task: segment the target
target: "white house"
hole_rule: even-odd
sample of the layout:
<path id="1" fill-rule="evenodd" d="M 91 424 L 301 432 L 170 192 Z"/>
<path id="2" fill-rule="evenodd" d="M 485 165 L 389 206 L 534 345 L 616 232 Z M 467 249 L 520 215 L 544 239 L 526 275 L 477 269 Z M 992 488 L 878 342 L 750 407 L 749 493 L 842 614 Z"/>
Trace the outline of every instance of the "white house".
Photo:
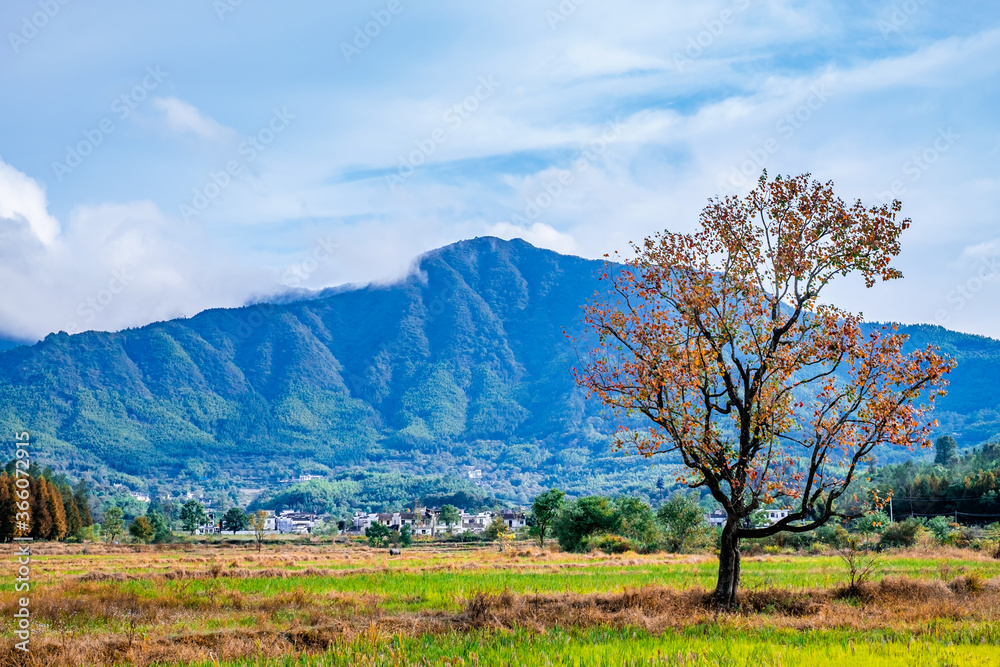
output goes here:
<path id="1" fill-rule="evenodd" d="M 501 516 L 508 528 L 514 531 L 518 530 L 526 525 L 526 518 L 524 512 L 512 511 L 505 511 L 501 512 Z"/>
<path id="2" fill-rule="evenodd" d="M 705 520 L 710 526 L 717 527 L 722 527 L 726 523 L 727 515 L 723 510 L 716 510 L 705 516 Z"/>
<path id="3" fill-rule="evenodd" d="M 771 524 L 774 524 L 788 516 L 790 510 L 784 509 L 767 509 L 766 512 L 767 518 Z"/>
<path id="4" fill-rule="evenodd" d="M 310 513 L 299 513 L 287 510 L 280 513 L 275 519 L 275 527 L 278 533 L 301 533 L 299 534 L 311 533 L 313 528 L 322 523 L 321 518 L 314 514 Z"/>

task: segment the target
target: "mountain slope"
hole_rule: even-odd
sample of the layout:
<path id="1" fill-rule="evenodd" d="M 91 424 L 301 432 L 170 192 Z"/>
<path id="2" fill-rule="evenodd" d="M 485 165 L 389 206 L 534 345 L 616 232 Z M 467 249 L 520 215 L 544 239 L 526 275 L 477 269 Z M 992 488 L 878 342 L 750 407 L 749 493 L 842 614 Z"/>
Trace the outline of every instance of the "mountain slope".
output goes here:
<path id="1" fill-rule="evenodd" d="M 577 356 L 563 334 L 580 332 L 581 305 L 598 290 L 603 263 L 537 249 L 524 242 L 481 238 L 455 244 L 424 255 L 412 275 L 396 284 L 334 291 L 312 300 L 207 311 L 196 316 L 115 333 L 54 334 L 37 344 L 0 353 L 0 424 L 9 431 L 27 428 L 38 436 L 40 455 L 54 467 L 82 472 L 116 471 L 180 489 L 217 485 L 232 489 L 268 486 L 295 473 L 325 473 L 354 466 L 454 475 L 480 467 L 488 484 L 502 496 L 520 500 L 550 484 L 594 490 L 624 489 L 656 478 L 647 461 L 611 455 L 599 404 L 584 401 L 570 374 Z M 938 406 L 943 425 L 971 444 L 1000 431 L 997 403 L 983 383 L 1000 375 L 1000 342 L 929 327 L 904 327 L 916 344 L 937 343 L 960 360 L 949 396 Z M 138 484 L 135 479 L 112 475 L 106 480 Z"/>

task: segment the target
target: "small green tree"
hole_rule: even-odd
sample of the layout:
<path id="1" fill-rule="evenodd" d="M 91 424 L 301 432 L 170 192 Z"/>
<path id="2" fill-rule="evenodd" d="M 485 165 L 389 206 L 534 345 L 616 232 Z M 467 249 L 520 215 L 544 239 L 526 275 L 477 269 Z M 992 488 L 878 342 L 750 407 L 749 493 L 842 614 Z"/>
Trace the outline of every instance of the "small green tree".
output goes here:
<path id="1" fill-rule="evenodd" d="M 196 530 L 207 522 L 208 518 L 203 505 L 198 501 L 194 499 L 190 499 L 183 505 L 180 516 L 183 529 L 189 532 L 193 535 Z"/>
<path id="2" fill-rule="evenodd" d="M 629 539 L 640 547 L 646 549 L 654 548 L 659 541 L 660 535 L 653 512 L 648 504 L 639 498 L 628 496 L 622 496 L 615 499 L 613 503 L 617 516 L 617 527 L 615 532 L 619 535 Z"/>
<path id="3" fill-rule="evenodd" d="M 389 527 L 379 523 L 374 523 L 366 529 L 365 533 L 369 546 L 376 548 L 380 548 L 388 545 L 393 540 L 394 532 Z"/>
<path id="4" fill-rule="evenodd" d="M 250 518 L 242 508 L 237 507 L 233 507 L 226 512 L 223 517 L 222 522 L 224 530 L 231 530 L 235 536 L 236 531 L 246 530 L 250 522 Z"/>
<path id="5" fill-rule="evenodd" d="M 953 436 L 946 435 L 938 438 L 935 442 L 935 464 L 944 465 L 946 466 L 951 464 L 957 456 L 957 443 Z"/>
<path id="6" fill-rule="evenodd" d="M 263 544 L 265 534 L 267 515 L 266 511 L 262 510 L 259 510 L 255 512 L 250 521 L 251 528 L 254 533 L 254 537 L 257 547 L 258 553 L 260 552 Z"/>
<path id="7" fill-rule="evenodd" d="M 552 532 L 563 551 L 575 551 L 579 549 L 584 539 L 590 535 L 600 533 L 615 533 L 619 526 L 619 515 L 611 501 L 604 496 L 586 496 L 566 504 L 558 514 L 552 525 Z"/>
<path id="8" fill-rule="evenodd" d="M 544 541 L 559 511 L 563 507 L 565 495 L 564 491 L 554 488 L 539 495 L 535 500 L 532 506 L 532 510 L 534 517 L 535 525 L 531 527 L 530 533 L 539 539 L 539 546 L 544 548 Z"/>
<path id="9" fill-rule="evenodd" d="M 502 552 L 507 544 L 514 539 L 514 535 L 501 515 L 497 514 L 484 532 L 484 536 L 487 540 L 499 542 L 499 550 Z"/>
<path id="10" fill-rule="evenodd" d="M 154 531 L 153 543 L 170 543 L 173 539 L 173 535 L 168 521 L 165 516 L 155 509 L 151 509 L 146 515 Z"/>
<path id="11" fill-rule="evenodd" d="M 124 525 L 123 512 L 121 508 L 116 506 L 111 506 L 105 510 L 102 525 L 102 532 L 106 537 L 109 543 L 114 543 L 124 530 Z"/>
<path id="12" fill-rule="evenodd" d="M 664 529 L 667 549 L 673 553 L 679 553 L 684 547 L 686 541 L 695 534 L 697 530 L 704 522 L 703 512 L 693 496 L 677 493 L 659 508 L 657 512 L 657 518 Z"/>
<path id="13" fill-rule="evenodd" d="M 445 505 L 441 508 L 440 517 L 440 521 L 445 524 L 450 535 L 452 528 L 452 526 L 461 522 L 461 515 L 458 509 L 452 505 Z"/>
<path id="14" fill-rule="evenodd" d="M 145 516 L 138 516 L 132 523 L 129 528 L 129 532 L 135 540 L 143 543 L 147 543 L 153 539 L 155 535 L 155 530 L 148 518 Z"/>
<path id="15" fill-rule="evenodd" d="M 400 539 L 400 543 L 402 547 L 410 547 L 413 542 L 413 538 L 412 529 L 409 524 L 406 524 L 401 527 L 399 534 Z"/>

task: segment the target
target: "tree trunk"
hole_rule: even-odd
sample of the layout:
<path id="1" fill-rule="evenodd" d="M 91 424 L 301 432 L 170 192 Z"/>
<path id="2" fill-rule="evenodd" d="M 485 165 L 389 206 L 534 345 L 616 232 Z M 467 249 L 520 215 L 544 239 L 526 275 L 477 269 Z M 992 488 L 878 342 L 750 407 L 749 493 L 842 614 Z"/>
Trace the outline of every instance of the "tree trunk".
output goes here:
<path id="1" fill-rule="evenodd" d="M 740 540 L 736 533 L 737 528 L 735 520 L 731 516 L 722 532 L 719 560 L 718 582 L 713 597 L 714 603 L 721 608 L 732 609 L 737 606 L 737 596 L 740 579 Z"/>

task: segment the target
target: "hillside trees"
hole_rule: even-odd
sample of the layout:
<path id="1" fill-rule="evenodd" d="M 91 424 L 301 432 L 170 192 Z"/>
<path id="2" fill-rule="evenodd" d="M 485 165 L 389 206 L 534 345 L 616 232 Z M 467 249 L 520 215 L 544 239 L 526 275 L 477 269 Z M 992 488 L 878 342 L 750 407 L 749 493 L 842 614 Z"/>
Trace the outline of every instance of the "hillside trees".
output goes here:
<path id="1" fill-rule="evenodd" d="M 859 201 L 850 206 L 835 195 L 832 183 L 811 182 L 809 175 L 768 180 L 765 173 L 746 198 L 713 199 L 700 215 L 700 229 L 690 234 L 663 232 L 633 247 L 635 256 L 622 267 L 608 263 L 604 277 L 611 291 L 586 307 L 585 321 L 598 338 L 576 375 L 578 383 L 623 417 L 616 444 L 645 456 L 674 452 L 687 469 L 678 480 L 693 488 L 705 486 L 728 515 L 722 534 L 715 602 L 722 607 L 735 607 L 740 579 L 740 544 L 742 539 L 811 531 L 845 512 L 837 503 L 854 478 L 857 465 L 868 461 L 879 445 L 913 447 L 924 443 L 933 424 L 927 415 L 932 401 L 944 393 L 945 377 L 954 364 L 930 346 L 904 354 L 906 337 L 885 326 L 863 335 L 861 318 L 819 300 L 827 285 L 840 275 L 860 274 L 867 286 L 902 277 L 890 263 L 900 250 L 899 237 L 911 221 L 897 219 L 900 202 L 867 208 Z M 768 526 L 745 528 L 745 519 L 773 502 L 791 507 L 788 516 Z"/>

